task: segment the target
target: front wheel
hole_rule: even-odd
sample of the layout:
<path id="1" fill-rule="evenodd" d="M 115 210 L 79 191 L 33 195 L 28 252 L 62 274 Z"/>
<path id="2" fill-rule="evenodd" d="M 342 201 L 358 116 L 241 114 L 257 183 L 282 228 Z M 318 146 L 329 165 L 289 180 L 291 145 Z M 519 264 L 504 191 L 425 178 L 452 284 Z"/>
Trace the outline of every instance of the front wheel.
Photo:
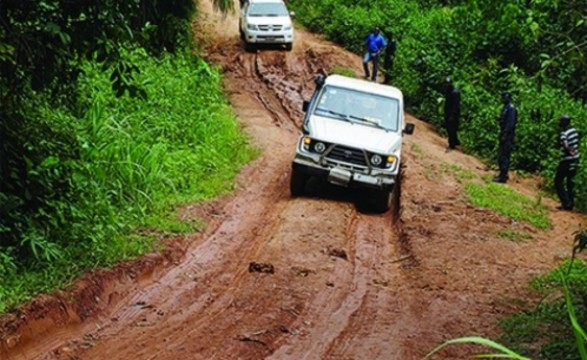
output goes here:
<path id="1" fill-rule="evenodd" d="M 304 194 L 307 179 L 307 175 L 293 168 L 292 167 L 292 171 L 290 181 L 290 191 L 292 196 L 300 196 Z"/>
<path id="2" fill-rule="evenodd" d="M 383 189 L 379 190 L 373 191 L 373 199 L 372 197 L 373 205 L 373 211 L 380 213 L 383 213 L 387 211 L 391 208 L 393 200 L 393 191 L 390 191 L 390 189 Z"/>
<path id="3" fill-rule="evenodd" d="M 255 49 L 255 44 L 248 42 L 245 39 L 244 41 L 244 47 L 246 52 L 253 52 Z"/>
<path id="4" fill-rule="evenodd" d="M 287 51 L 291 51 L 293 49 L 293 45 L 292 43 L 289 43 L 285 44 L 285 47 Z"/>

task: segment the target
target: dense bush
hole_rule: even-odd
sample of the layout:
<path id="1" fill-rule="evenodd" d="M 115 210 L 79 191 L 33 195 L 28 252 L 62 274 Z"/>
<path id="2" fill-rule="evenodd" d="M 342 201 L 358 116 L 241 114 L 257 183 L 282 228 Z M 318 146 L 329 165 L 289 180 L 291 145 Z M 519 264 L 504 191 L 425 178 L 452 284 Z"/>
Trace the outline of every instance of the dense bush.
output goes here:
<path id="1" fill-rule="evenodd" d="M 291 0 L 290 5 L 296 12 L 299 20 L 313 30 L 325 33 L 327 37 L 359 54 L 363 51 L 364 38 L 374 25 L 394 33 L 398 46 L 394 68 L 393 81 L 404 93 L 409 110 L 420 118 L 437 126 L 442 132 L 442 83 L 449 74 L 462 91 L 463 111 L 461 138 L 464 149 L 490 162 L 495 163 L 498 129 L 496 120 L 501 108 L 499 93 L 505 90 L 512 91 L 519 115 L 512 163 L 514 168 L 522 173 L 540 173 L 545 176 L 545 188 L 552 188 L 552 179 L 559 158 L 557 119 L 565 112 L 572 116 L 574 124 L 583 135 L 582 150 L 587 153 L 587 98 L 585 77 L 587 73 L 587 62 L 582 55 L 587 46 L 584 40 L 587 35 L 585 24 L 587 16 L 576 2 L 561 4 L 545 0 L 532 2 L 520 1 L 496 2 L 488 0 L 465 1 L 421 1 L 375 0 L 367 2 L 355 1 L 338 1 L 336 7 L 332 0 Z M 576 179 L 577 203 L 582 210 L 587 210 L 587 163 L 582 159 L 583 165 Z"/>
<path id="2" fill-rule="evenodd" d="M 220 91 L 219 73 L 200 60 L 186 54 L 192 42 L 191 26 L 197 3 L 191 0 L 67 1 L 49 0 L 29 1 L 7 0 L 0 5 L 0 178 L 0 312 L 35 293 L 51 289 L 78 275 L 81 270 L 111 263 L 152 249 L 153 239 L 163 232 L 188 230 L 191 225 L 178 222 L 170 213 L 178 202 L 206 198 L 226 190 L 239 165 L 252 156 Z M 212 0 L 216 8 L 226 11 L 234 7 L 233 0 Z"/>
<path id="3" fill-rule="evenodd" d="M 26 173 L 30 200 L 37 202 L 33 210 L 17 197 L 0 192 L 1 207 L 0 228 L 2 239 L 0 246 L 0 304 L 0 310 L 26 298 L 35 292 L 46 290 L 73 277 L 85 268 L 109 264 L 117 260 L 134 256 L 151 249 L 155 234 L 174 229 L 175 224 L 162 225 L 175 203 L 209 198 L 231 188 L 229 184 L 241 165 L 253 156 L 221 91 L 219 72 L 191 55 L 165 56 L 158 60 L 150 57 L 142 50 L 122 53 L 126 60 L 141 67 L 136 81 L 145 92 L 146 99 L 125 95 L 118 97 L 112 92 L 109 74 L 96 62 L 85 62 L 83 75 L 79 79 L 79 95 L 75 112 L 66 106 L 54 107 L 40 95 L 22 102 L 27 109 L 27 120 L 37 125 L 38 137 L 47 139 L 38 143 L 28 142 L 26 146 L 41 147 L 47 158 L 37 163 L 29 161 Z"/>

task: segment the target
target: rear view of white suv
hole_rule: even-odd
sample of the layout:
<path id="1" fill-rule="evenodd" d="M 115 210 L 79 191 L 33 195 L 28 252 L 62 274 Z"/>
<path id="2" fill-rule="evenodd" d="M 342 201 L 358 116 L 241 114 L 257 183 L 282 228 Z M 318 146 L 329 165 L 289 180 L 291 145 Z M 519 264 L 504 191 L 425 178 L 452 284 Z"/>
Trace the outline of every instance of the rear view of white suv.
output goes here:
<path id="1" fill-rule="evenodd" d="M 256 44 L 284 44 L 287 50 L 291 50 L 294 38 L 294 31 L 292 21 L 293 13 L 288 10 L 283 0 L 249 0 L 244 2 L 241 8 L 239 23 L 239 29 L 240 35 L 244 42 L 246 50 L 252 50 Z"/>

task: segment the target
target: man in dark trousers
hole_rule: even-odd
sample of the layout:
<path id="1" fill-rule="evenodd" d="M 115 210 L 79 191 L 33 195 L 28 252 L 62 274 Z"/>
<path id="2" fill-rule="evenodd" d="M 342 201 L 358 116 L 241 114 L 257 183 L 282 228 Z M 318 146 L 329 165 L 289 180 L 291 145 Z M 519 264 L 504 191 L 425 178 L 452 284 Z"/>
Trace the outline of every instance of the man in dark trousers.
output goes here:
<path id="1" fill-rule="evenodd" d="M 389 37 L 385 50 L 383 65 L 384 80 L 384 84 L 391 84 L 391 73 L 393 69 L 393 63 L 395 55 L 396 49 L 396 41 L 393 35 L 394 34 L 390 32 L 388 33 Z"/>
<path id="2" fill-rule="evenodd" d="M 499 174 L 493 178 L 493 182 L 506 183 L 508 179 L 508 173 L 510 165 L 510 159 L 514 141 L 515 129 L 517 118 L 517 111 L 511 99 L 511 93 L 507 92 L 502 92 L 501 99 L 503 106 L 498 121 L 500 126 L 498 158 Z"/>
<path id="3" fill-rule="evenodd" d="M 570 123 L 570 117 L 567 115 L 562 115 L 559 120 L 559 126 L 561 130 L 559 137 L 561 152 L 561 159 L 558 166 L 554 180 L 556 190 L 561 203 L 558 209 L 565 210 L 572 210 L 574 206 L 574 178 L 577 172 L 579 161 L 579 133 Z"/>
<path id="4" fill-rule="evenodd" d="M 377 27 L 368 35 L 365 40 L 366 50 L 363 60 L 363 66 L 365 75 L 365 79 L 371 78 L 372 81 L 376 81 L 377 75 L 378 61 L 380 52 L 386 47 L 386 41 L 380 33 L 380 29 Z M 373 63 L 372 73 L 370 73 L 369 68 L 369 62 Z"/>
<path id="5" fill-rule="evenodd" d="M 453 84 L 450 77 L 447 77 L 445 81 L 445 93 L 444 116 L 445 125 L 448 135 L 448 144 L 447 151 L 454 150 L 458 146 L 460 146 L 460 142 L 458 138 L 458 131 L 460 120 L 460 92 Z"/>

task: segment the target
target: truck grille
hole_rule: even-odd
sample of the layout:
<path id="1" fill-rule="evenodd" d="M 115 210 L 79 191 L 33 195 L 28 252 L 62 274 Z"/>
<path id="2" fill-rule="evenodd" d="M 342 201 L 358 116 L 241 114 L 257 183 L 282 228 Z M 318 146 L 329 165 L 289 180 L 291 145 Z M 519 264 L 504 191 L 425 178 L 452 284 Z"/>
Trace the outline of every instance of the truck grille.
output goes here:
<path id="1" fill-rule="evenodd" d="M 259 30 L 262 31 L 281 31 L 283 26 L 281 25 L 258 25 Z"/>
<path id="2" fill-rule="evenodd" d="M 326 153 L 326 158 L 329 160 L 339 161 L 361 166 L 368 166 L 367 162 L 366 155 L 362 150 L 336 145 L 331 150 L 327 155 Z"/>

